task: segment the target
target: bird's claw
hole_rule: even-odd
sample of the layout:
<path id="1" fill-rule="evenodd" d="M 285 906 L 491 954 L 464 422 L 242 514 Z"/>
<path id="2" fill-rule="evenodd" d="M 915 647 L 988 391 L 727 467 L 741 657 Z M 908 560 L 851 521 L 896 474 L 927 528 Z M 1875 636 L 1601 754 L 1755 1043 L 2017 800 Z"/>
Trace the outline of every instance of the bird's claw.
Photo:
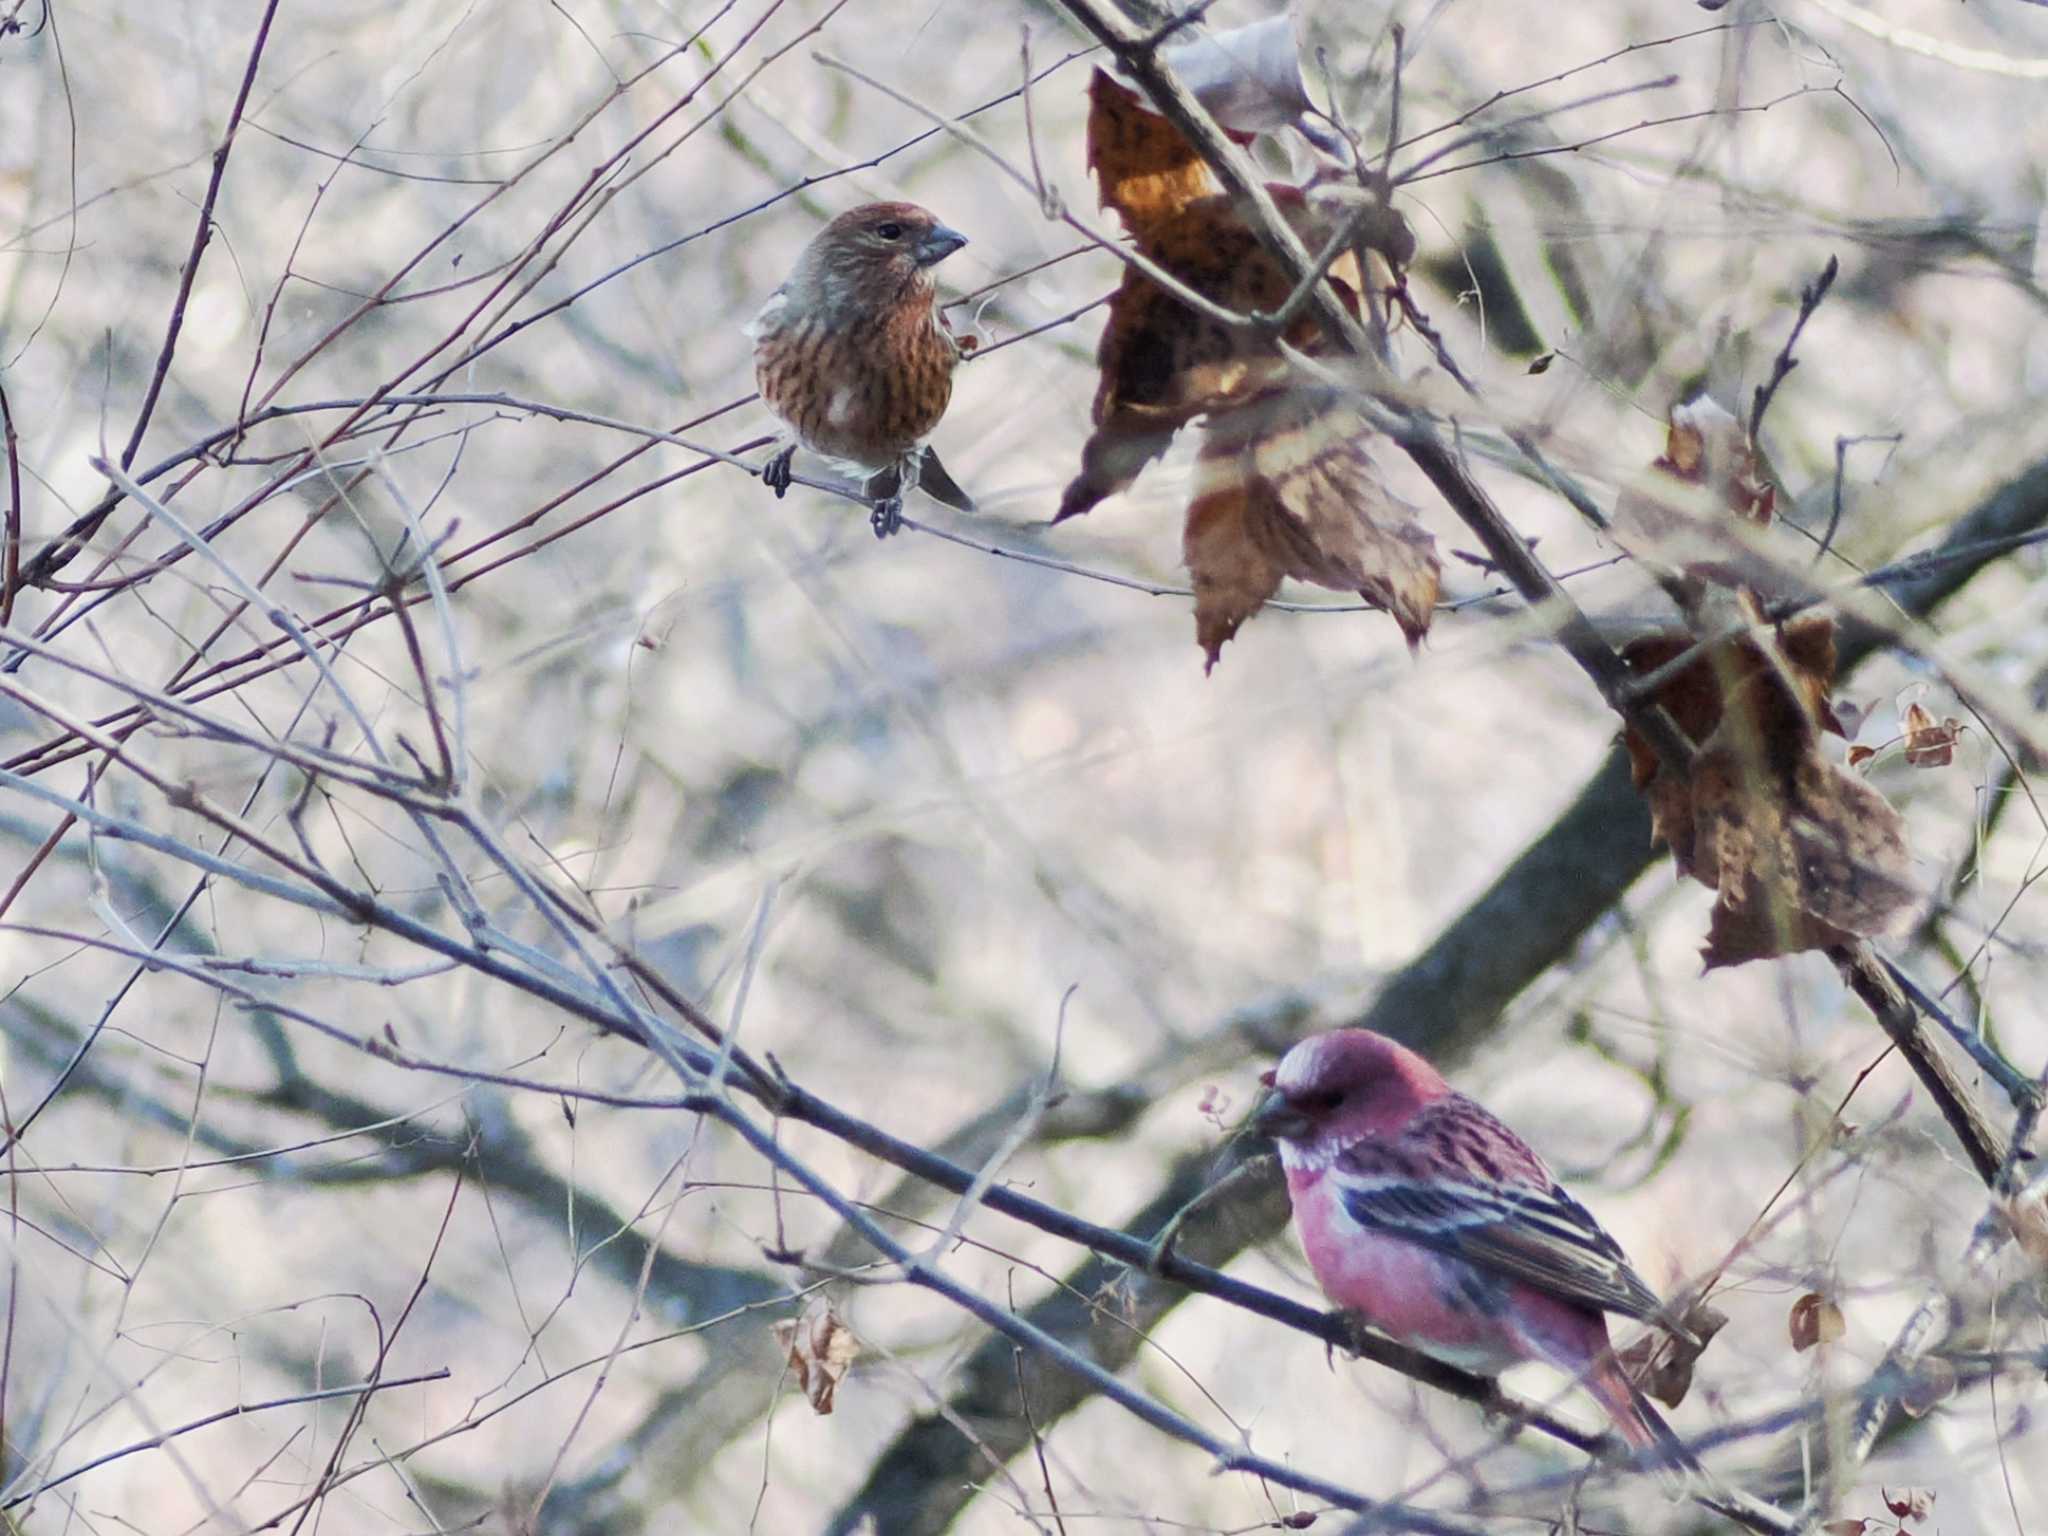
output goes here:
<path id="1" fill-rule="evenodd" d="M 1180 1234 L 1181 1221 L 1173 1220 L 1147 1244 L 1142 1267 L 1146 1273 L 1155 1276 L 1162 1276 L 1168 1261 L 1173 1257 L 1176 1242 Z"/>
<path id="2" fill-rule="evenodd" d="M 888 496 L 876 500 L 873 504 L 871 515 L 871 526 L 877 539 L 885 539 L 898 532 L 903 525 L 902 512 L 902 498 L 898 496 Z"/>
<path id="3" fill-rule="evenodd" d="M 785 496 L 792 482 L 792 463 L 795 449 L 792 445 L 771 456 L 761 470 L 761 480 L 780 499 Z"/>
<path id="4" fill-rule="evenodd" d="M 1346 1339 L 1343 1346 L 1353 1358 L 1359 1358 L 1364 1352 L 1365 1342 L 1373 1333 L 1372 1327 L 1362 1312 L 1353 1308 L 1335 1308 L 1330 1315 L 1338 1324 Z"/>

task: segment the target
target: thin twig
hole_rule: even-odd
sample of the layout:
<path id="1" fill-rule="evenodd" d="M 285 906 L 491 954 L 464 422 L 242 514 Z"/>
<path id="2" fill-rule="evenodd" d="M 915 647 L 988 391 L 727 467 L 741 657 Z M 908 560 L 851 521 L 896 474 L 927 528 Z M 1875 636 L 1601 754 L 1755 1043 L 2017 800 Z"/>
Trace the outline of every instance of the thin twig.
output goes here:
<path id="1" fill-rule="evenodd" d="M 346 921 L 380 929 L 418 948 L 446 957 L 601 1029 L 641 1043 L 680 1063 L 684 1082 L 706 1081 L 714 1059 L 709 1048 L 684 1042 L 637 1006 L 622 1012 L 617 990 L 600 990 L 553 967 L 536 970 L 518 949 L 495 937 L 488 944 L 457 938 L 374 895 L 350 889 L 324 872 L 308 866 L 199 796 L 162 780 L 154 786 L 163 794 L 185 794 L 187 808 L 240 836 L 305 883 L 267 874 L 202 851 L 140 823 L 0 770 L 0 785 L 72 813 L 105 835 L 160 852 L 236 885 Z M 1489 1409 L 1510 1407 L 1517 1421 L 1581 1449 L 1593 1451 L 1605 1442 L 1532 1405 L 1505 1400 L 1495 1384 L 1383 1337 L 1360 1336 L 1349 1320 L 1248 1284 L 1176 1254 L 1158 1260 L 1146 1240 L 1092 1223 L 1001 1182 L 986 1185 L 981 1205 L 1127 1266 L 1155 1268 L 1162 1279 L 1225 1301 Z M 730 1058 L 744 1076 L 737 1085 L 782 1119 L 799 1121 L 942 1189 L 964 1197 L 976 1186 L 977 1174 L 875 1124 L 849 1114 L 735 1049 Z M 693 1003 L 663 982 L 661 999 L 714 1042 L 721 1034 Z M 234 985 L 217 972 L 169 954 L 152 955 L 149 961 L 226 990 Z M 414 1059 L 413 1066 L 486 1080 L 470 1067 L 445 1068 Z M 704 1109 L 704 1093 L 695 1089 L 676 1102 L 678 1108 Z M 628 965 L 637 980 L 654 974 Z M 112 940 L 98 939 L 95 947 L 120 948 Z"/>
<path id="2" fill-rule="evenodd" d="M 222 136 L 213 153 L 209 181 L 201 201 L 191 244 L 183 263 L 163 341 L 128 439 L 119 456 L 121 469 L 132 466 L 169 374 L 201 263 L 214 231 L 214 212 L 223 184 L 227 166 L 269 37 L 280 0 L 268 0 L 255 30 L 243 73 Z M 39 552 L 26 577 L 29 585 L 38 585 L 58 571 L 83 548 L 118 502 L 109 496 L 67 531 L 63 539 Z M 10 581 L 8 591 L 11 596 L 15 584 Z"/>
<path id="3" fill-rule="evenodd" d="M 1059 1536 L 1067 1535 L 1044 1449 L 1044 1438 L 1039 1429 L 1030 1404 L 1028 1388 L 1023 1368 L 1023 1348 L 1013 1347 L 1013 1364 L 1019 1405 L 1030 1431 L 1033 1448 L 1050 1514 Z M 1009 1289 L 1009 1304 L 1014 1314 L 1017 1310 L 1013 1281 Z"/>
<path id="4" fill-rule="evenodd" d="M 1389 92 L 1388 126 L 1380 171 L 1381 182 L 1391 185 L 1392 180 L 1391 159 L 1399 143 L 1402 83 L 1404 66 L 1405 28 L 1397 20 L 1390 27 L 1393 61 Z"/>
<path id="5" fill-rule="evenodd" d="M 1883 442 L 1895 445 L 1903 441 L 1903 433 L 1836 436 L 1834 447 L 1835 466 L 1832 487 L 1830 516 L 1811 562 L 1816 566 L 1823 562 L 1831 549 L 1844 513 L 1846 454 L 1848 447 L 1867 442 Z"/>
<path id="6" fill-rule="evenodd" d="M 1066 225 L 1100 248 L 1136 270 L 1199 314 L 1229 329 L 1241 331 L 1257 329 L 1254 320 L 1203 295 L 1144 254 L 1115 241 L 1089 225 L 1061 203 L 1048 217 Z M 956 119 L 947 118 L 905 93 L 846 62 L 821 52 L 812 55 L 821 66 L 841 72 L 927 118 L 961 142 L 987 159 L 1037 201 L 1044 202 L 1042 186 L 979 135 Z"/>
<path id="7" fill-rule="evenodd" d="M 1039 156 L 1035 120 L 1030 87 L 1032 81 L 1030 25 L 1020 24 L 1021 96 L 1026 140 L 1032 175 L 1042 216 L 1049 220 L 1057 219 L 1064 207 L 1061 197 L 1046 179 Z"/>
<path id="8" fill-rule="evenodd" d="M 362 1398 L 377 1393 L 448 1380 L 453 1372 L 445 1366 L 432 1372 L 309 1391 L 237 1405 L 180 1424 L 150 1437 L 112 1450 L 41 1481 L 34 1487 L 7 1499 L 2 1507 L 13 1508 L 30 1502 L 58 1487 L 110 1463 L 143 1452 L 158 1449 L 177 1438 L 224 1421 L 278 1409 L 342 1398 Z"/>
<path id="9" fill-rule="evenodd" d="M 0 438 L 6 457 L 8 498 L 0 548 L 0 627 L 11 623 L 14 603 L 21 580 L 20 561 L 23 515 L 18 436 L 4 386 L 0 382 Z"/>
<path id="10" fill-rule="evenodd" d="M 1748 429 L 1748 440 L 1753 445 L 1757 443 L 1763 418 L 1779 387 L 1798 364 L 1793 354 L 1805 326 L 1826 296 L 1839 272 L 1839 259 L 1831 254 L 1821 272 L 1802 289 L 1799 309 L 1788 337 L 1776 357 L 1769 378 L 1755 389 Z"/>
<path id="11" fill-rule="evenodd" d="M 1670 88 L 1678 83 L 1679 75 L 1671 74 L 1653 79 L 1594 93 L 1461 136 L 1433 150 L 1390 178 L 1397 186 L 1424 179 L 1429 168 L 1450 155 L 1476 144 L 1499 138 L 1515 129 L 1548 119 L 1563 113 L 1638 94 Z"/>
<path id="12" fill-rule="evenodd" d="M 728 1100 L 710 1099 L 692 1107 L 724 1123 L 760 1155 L 814 1194 L 881 1256 L 900 1267 L 911 1283 L 933 1291 L 987 1327 L 1039 1353 L 1065 1371 L 1085 1379 L 1097 1393 L 1156 1430 L 1204 1450 L 1221 1470 L 1244 1472 L 1357 1512 L 1381 1512 L 1396 1518 L 1402 1528 L 1432 1536 L 1478 1536 L 1478 1528 L 1409 1506 L 1393 1506 L 1229 1444 L 1108 1372 L 1082 1352 L 944 1275 L 936 1267 L 921 1263 L 878 1224 Z"/>
<path id="13" fill-rule="evenodd" d="M 1590 71 L 1634 53 L 1727 31 L 1775 24 L 1766 18 L 1754 21 L 1725 22 L 1652 40 L 1634 43 L 1543 78 L 1497 91 L 1483 102 L 1432 128 L 1417 134 L 1397 147 L 1404 148 L 1461 126 L 1503 101 Z"/>

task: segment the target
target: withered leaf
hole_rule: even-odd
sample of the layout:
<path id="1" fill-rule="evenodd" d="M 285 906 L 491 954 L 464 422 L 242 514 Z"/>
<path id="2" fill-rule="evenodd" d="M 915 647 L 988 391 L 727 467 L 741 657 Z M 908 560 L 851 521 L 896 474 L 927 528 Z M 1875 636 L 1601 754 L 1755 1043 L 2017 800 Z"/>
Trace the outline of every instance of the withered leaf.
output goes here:
<path id="1" fill-rule="evenodd" d="M 1433 537 L 1416 524 L 1413 509 L 1382 487 L 1366 447 L 1366 425 L 1338 396 L 1281 389 L 1213 417 L 1206 430 L 1184 534 L 1184 556 L 1196 594 L 1197 637 L 1212 668 L 1222 647 L 1288 576 L 1338 590 L 1351 590 L 1392 614 L 1413 646 L 1428 629 L 1441 575 Z"/>
<path id="2" fill-rule="evenodd" d="M 1907 1489 L 1895 1494 L 1890 1489 L 1881 1489 L 1881 1496 L 1887 1508 L 1895 1518 L 1902 1520 L 1923 1520 L 1930 1514 L 1936 1495 L 1933 1489 Z"/>
<path id="3" fill-rule="evenodd" d="M 1271 342 L 1196 311 L 1134 268 L 1126 268 L 1096 353 L 1100 377 L 1092 411 L 1095 429 L 1084 448 L 1081 473 L 1065 488 L 1055 522 L 1089 511 L 1102 500 L 1127 488 L 1147 464 L 1165 452 L 1177 430 L 1196 416 L 1262 392 L 1287 377 L 1287 365 Z M 1216 192 L 1146 221 L 1137 248 L 1200 295 L 1239 313 L 1277 310 L 1292 287 L 1223 194 Z M 1327 221 L 1297 189 L 1271 188 L 1282 210 L 1313 247 L 1328 237 Z M 1309 355 L 1323 350 L 1323 337 L 1313 317 L 1303 314 L 1287 330 L 1286 342 Z M 1330 276 L 1347 303 L 1356 308 L 1358 264 L 1349 254 L 1334 265 Z"/>
<path id="4" fill-rule="evenodd" d="M 1903 729 L 1906 762 L 1911 766 L 1928 768 L 1946 766 L 1952 762 L 1955 744 L 1961 729 L 1959 721 L 1951 717 L 1937 723 L 1929 712 L 1915 701 L 1909 705 L 1903 717 Z"/>
<path id="5" fill-rule="evenodd" d="M 1673 630 L 1641 637 L 1622 647 L 1622 659 L 1636 675 L 1646 677 L 1698 649 L 1698 655 L 1658 686 L 1655 697 L 1690 740 L 1705 744 L 1722 725 L 1726 700 L 1747 697 L 1745 690 L 1759 678 L 1772 673 L 1789 680 L 1798 699 L 1821 729 L 1842 733 L 1828 701 L 1836 659 L 1833 619 L 1825 614 L 1807 614 L 1783 624 L 1776 629 L 1777 659 L 1756 641 L 1747 638 L 1711 649 L 1698 648 L 1688 630 Z M 1631 728 L 1624 735 L 1635 783 L 1651 801 L 1654 834 L 1673 848 L 1681 872 L 1694 873 L 1691 786 L 1660 780 L 1658 759 L 1646 741 Z"/>
<path id="6" fill-rule="evenodd" d="M 2005 1200 L 2003 1213 L 2015 1239 L 2022 1251 L 2038 1265 L 2048 1270 L 2048 1183 L 2038 1180 Z"/>
<path id="7" fill-rule="evenodd" d="M 1288 366 L 1274 337 L 1203 314 L 1135 268 L 1127 267 L 1098 347 L 1099 382 L 1080 471 L 1064 490 L 1054 522 L 1085 513 L 1130 485 L 1196 416 L 1209 417 L 1183 535 L 1183 551 L 1196 593 L 1197 637 L 1211 668 L 1231 635 L 1290 577 L 1355 592 L 1393 613 L 1412 645 L 1427 630 L 1441 572 L 1432 539 L 1380 484 L 1366 446 L 1364 419 L 1318 387 L 1293 400 Z M 1090 89 L 1089 154 L 1105 206 L 1115 208 L 1142 254 L 1202 297 L 1239 314 L 1276 311 L 1293 288 L 1178 131 L 1143 106 L 1136 94 L 1098 70 Z M 1306 245 L 1319 248 L 1358 209 L 1336 199 L 1277 184 L 1267 190 Z M 1348 251 L 1328 273 L 1340 297 L 1356 312 L 1363 281 L 1357 257 Z M 1325 350 L 1325 337 L 1306 312 L 1287 326 L 1285 343 L 1309 355 Z M 1381 207 L 1376 249 L 1412 251 L 1412 235 L 1397 215 Z"/>
<path id="8" fill-rule="evenodd" d="M 829 1304 L 795 1319 L 785 1319 L 774 1324 L 774 1333 L 780 1347 L 785 1351 L 788 1367 L 818 1415 L 832 1414 L 837 1386 L 861 1351 L 858 1340 Z"/>
<path id="9" fill-rule="evenodd" d="M 1268 19 L 1217 32 L 1193 35 L 1164 49 L 1164 60 L 1180 80 L 1224 128 L 1254 134 L 1290 125 L 1324 152 L 1343 155 L 1348 149 L 1341 137 L 1310 118 L 1313 108 L 1301 73 L 1294 15 L 1287 10 Z"/>
<path id="10" fill-rule="evenodd" d="M 1775 488 L 1758 479 L 1754 448 L 1739 420 L 1710 397 L 1703 395 L 1670 411 L 1666 452 L 1653 466 L 1691 483 L 1709 485 L 1723 496 L 1730 512 L 1761 525 L 1770 523 L 1775 507 Z"/>
<path id="11" fill-rule="evenodd" d="M 1831 1343 L 1843 1337 L 1847 1329 L 1840 1306 L 1818 1293 L 1810 1292 L 1799 1297 L 1792 1307 L 1789 1317 L 1790 1340 L 1796 1352 L 1805 1352 L 1823 1343 Z"/>
<path id="12" fill-rule="evenodd" d="M 1899 1408 L 1914 1420 L 1921 1418 L 1956 1392 L 1958 1381 L 1956 1369 L 1946 1361 L 1936 1357 L 1927 1357 L 1917 1362 L 1908 1381 L 1899 1394 Z M 1912 1498 L 1925 1490 L 1909 1490 L 1909 1510 L 1913 1508 Z M 1925 1514 L 1925 1508 L 1916 1511 L 1916 1518 Z"/>
<path id="13" fill-rule="evenodd" d="M 1848 765 L 1852 768 L 1859 768 L 1876 756 L 1876 749 L 1860 744 L 1849 746 L 1847 757 Z"/>
<path id="14" fill-rule="evenodd" d="M 1752 744 L 1716 738 L 1693 764 L 1696 874 L 1718 891 L 1704 956 L 1708 969 L 1845 943 L 1889 931 L 1906 915 L 1914 896 L 1901 818 L 1877 790 L 1821 757 L 1810 740 L 1783 742 L 1784 752 L 1759 754 Z"/>
<path id="15" fill-rule="evenodd" d="M 1187 138 L 1166 119 L 1144 107 L 1138 93 L 1097 68 L 1091 80 L 1087 146 L 1088 163 L 1097 180 L 1100 205 L 1117 212 L 1128 231 L 1144 245 L 1160 224 L 1198 198 L 1219 193 L 1223 188 Z"/>
<path id="16" fill-rule="evenodd" d="M 1772 591 L 1784 584 L 1772 565 L 1730 531 L 1732 525 L 1769 526 L 1775 513 L 1775 487 L 1762 478 L 1752 443 L 1739 420 L 1709 396 L 1703 395 L 1669 410 L 1666 449 L 1651 465 L 1652 473 L 1636 482 L 1617 501 L 1611 525 L 1615 538 L 1632 554 L 1716 583 Z"/>
<path id="17" fill-rule="evenodd" d="M 1704 955 L 1708 968 L 1834 945 L 1890 931 L 1906 915 L 1914 895 L 1902 821 L 1880 793 L 1821 754 L 1819 731 L 1840 729 L 1826 702 L 1835 660 L 1832 620 L 1816 615 L 1707 649 L 1660 686 L 1655 696 L 1699 749 L 1687 780 L 1668 774 L 1636 731 L 1624 735 L 1635 779 L 1650 802 L 1654 833 L 1670 845 L 1679 868 L 1718 893 Z M 1622 652 L 1631 669 L 1645 676 L 1682 657 L 1693 644 L 1688 634 L 1676 632 L 1639 639 Z M 1739 609 L 1760 623 L 1757 605 L 1745 595 Z"/>
<path id="18" fill-rule="evenodd" d="M 1617 1353 L 1624 1370 L 1642 1391 L 1669 1407 L 1678 1408 L 1689 1391 L 1697 1361 L 1715 1335 L 1728 1323 L 1728 1316 L 1706 1303 L 1694 1300 L 1681 1321 L 1689 1339 L 1669 1331 L 1660 1330 L 1647 1333 Z"/>

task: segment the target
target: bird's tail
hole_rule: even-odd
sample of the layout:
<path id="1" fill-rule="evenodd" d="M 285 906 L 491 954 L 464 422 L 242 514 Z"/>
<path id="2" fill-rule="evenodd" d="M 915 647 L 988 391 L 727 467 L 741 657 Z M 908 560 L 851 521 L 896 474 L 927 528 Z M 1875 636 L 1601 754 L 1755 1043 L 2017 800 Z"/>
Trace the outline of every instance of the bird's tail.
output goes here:
<path id="1" fill-rule="evenodd" d="M 1640 1451 L 1651 1451 L 1657 1456 L 1656 1469 L 1667 1487 L 1681 1493 L 1693 1493 L 1712 1485 L 1712 1479 L 1702 1463 L 1641 1390 L 1632 1384 L 1617 1364 L 1615 1371 L 1626 1394 L 1625 1410 L 1614 1415 L 1625 1436 Z"/>
<path id="2" fill-rule="evenodd" d="M 957 484 L 940 460 L 935 449 L 927 444 L 922 451 L 922 468 L 917 483 L 926 493 L 942 503 L 957 510 L 971 514 L 978 510 L 973 498 Z"/>
<path id="3" fill-rule="evenodd" d="M 1638 1454 L 1655 1458 L 1654 1466 L 1667 1490 L 1677 1495 L 1689 1492 L 1708 1475 L 1698 1459 L 1626 1373 L 1611 1353 L 1582 1382 L 1608 1413 L 1619 1433 Z"/>
<path id="4" fill-rule="evenodd" d="M 1752 1525 L 1759 1514 L 1782 1525 L 1785 1512 L 1773 1509 L 1713 1475 L 1640 1389 L 1632 1383 L 1617 1362 L 1610 1362 L 1610 1369 L 1588 1383 L 1613 1416 L 1619 1430 L 1637 1451 L 1655 1453 L 1658 1478 L 1672 1498 L 1688 1498 L 1744 1525 Z"/>

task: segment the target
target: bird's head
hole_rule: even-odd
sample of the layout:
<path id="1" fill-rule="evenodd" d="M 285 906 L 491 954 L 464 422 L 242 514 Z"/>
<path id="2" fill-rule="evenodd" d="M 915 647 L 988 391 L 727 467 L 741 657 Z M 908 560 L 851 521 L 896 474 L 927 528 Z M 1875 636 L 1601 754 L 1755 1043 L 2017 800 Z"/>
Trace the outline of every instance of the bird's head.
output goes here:
<path id="1" fill-rule="evenodd" d="M 969 242 L 920 205 L 904 202 L 884 202 L 860 206 L 838 216 L 811 242 L 789 284 L 794 296 L 838 309 L 928 300 L 935 284 L 930 269 Z"/>
<path id="2" fill-rule="evenodd" d="M 1417 1109 L 1450 1092 L 1447 1082 L 1421 1056 L 1376 1032 L 1348 1028 L 1309 1037 L 1296 1044 L 1261 1080 L 1271 1091 L 1251 1121 L 1251 1129 L 1299 1152 L 1316 1151 L 1329 1155 L 1365 1138 L 1398 1130 Z"/>

